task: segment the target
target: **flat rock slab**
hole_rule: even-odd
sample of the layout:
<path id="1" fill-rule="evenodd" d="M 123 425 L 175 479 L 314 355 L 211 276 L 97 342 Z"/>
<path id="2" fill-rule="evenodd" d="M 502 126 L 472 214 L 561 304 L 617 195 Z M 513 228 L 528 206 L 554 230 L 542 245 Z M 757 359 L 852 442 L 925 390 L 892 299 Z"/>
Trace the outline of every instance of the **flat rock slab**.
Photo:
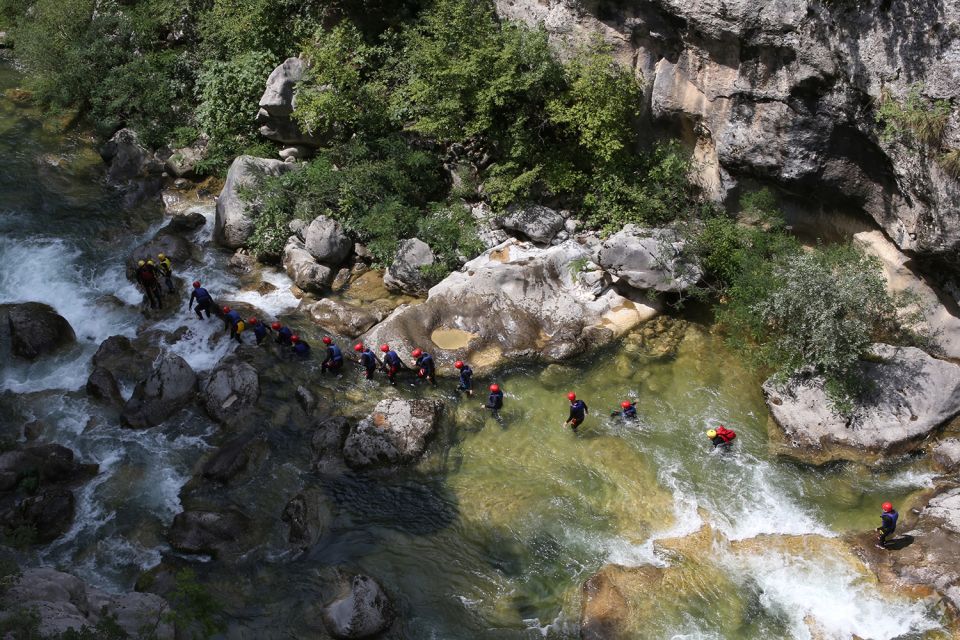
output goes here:
<path id="1" fill-rule="evenodd" d="M 782 453 L 817 463 L 839 460 L 869 461 L 879 454 L 896 454 L 916 449 L 925 437 L 960 413 L 960 366 L 933 358 L 917 348 L 874 344 L 871 348 L 874 358 L 860 363 L 860 374 L 869 388 L 855 403 L 851 415 L 845 416 L 833 409 L 820 377 L 794 377 L 782 386 L 769 379 L 763 386 L 768 407 L 786 439 Z"/>

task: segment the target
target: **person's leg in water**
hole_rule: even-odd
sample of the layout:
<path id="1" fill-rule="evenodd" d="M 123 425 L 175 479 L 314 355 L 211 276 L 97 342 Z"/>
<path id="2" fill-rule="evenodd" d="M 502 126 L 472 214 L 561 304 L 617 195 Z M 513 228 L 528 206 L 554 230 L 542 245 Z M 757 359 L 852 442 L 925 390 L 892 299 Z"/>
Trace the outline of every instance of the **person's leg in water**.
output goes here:
<path id="1" fill-rule="evenodd" d="M 395 378 L 399 368 L 395 364 L 388 367 L 387 373 L 387 377 L 390 384 L 395 386 L 396 382 Z"/>

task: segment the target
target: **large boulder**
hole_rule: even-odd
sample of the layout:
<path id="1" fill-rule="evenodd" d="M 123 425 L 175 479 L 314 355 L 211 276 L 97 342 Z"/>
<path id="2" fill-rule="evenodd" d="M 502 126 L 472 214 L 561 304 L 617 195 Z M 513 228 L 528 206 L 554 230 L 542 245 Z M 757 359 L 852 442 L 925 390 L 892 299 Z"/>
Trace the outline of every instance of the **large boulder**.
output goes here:
<path id="1" fill-rule="evenodd" d="M 347 593 L 324 608 L 323 620 L 328 632 L 335 638 L 342 640 L 355 640 L 372 637 L 383 632 L 389 628 L 395 617 L 394 608 L 390 600 L 376 581 L 366 575 L 356 575 L 350 581 Z"/>
<path id="2" fill-rule="evenodd" d="M 229 168 L 223 188 L 217 200 L 214 233 L 214 240 L 227 248 L 236 249 L 245 244 L 254 231 L 255 220 L 258 213 L 256 201 L 246 201 L 240 194 L 241 190 L 252 188 L 259 176 L 276 176 L 291 170 L 291 165 L 278 160 L 243 155 L 236 158 Z"/>
<path id="3" fill-rule="evenodd" d="M 142 379 L 144 372 L 150 370 L 160 351 L 155 347 L 134 346 L 130 339 L 121 335 L 109 337 L 102 342 L 91 360 L 94 370 L 101 368 L 110 373 L 120 385 L 132 385 Z"/>
<path id="4" fill-rule="evenodd" d="M 167 533 L 167 538 L 173 548 L 184 553 L 218 556 L 236 551 L 238 545 L 250 527 L 250 520 L 238 511 L 230 509 L 222 512 L 205 510 L 187 510 L 176 515 Z"/>
<path id="5" fill-rule="evenodd" d="M 199 252 L 193 243 L 181 235 L 174 233 L 166 233 L 162 230 L 150 240 L 138 246 L 129 254 L 126 262 L 128 279 L 134 279 L 137 265 L 139 260 L 153 260 L 156 264 L 158 261 L 157 255 L 162 253 L 171 260 L 175 270 L 190 262 L 194 262 L 199 256 Z"/>
<path id="6" fill-rule="evenodd" d="M 260 394 L 260 385 L 257 370 L 249 364 L 240 360 L 234 356 L 228 356 L 219 362 L 210 375 L 201 393 L 204 406 L 208 414 L 216 421 L 225 424 L 231 424 L 249 413 L 256 404 Z"/>
<path id="7" fill-rule="evenodd" d="M 124 402 L 117 381 L 111 372 L 103 367 L 95 367 L 88 378 L 85 388 L 88 395 L 109 405 L 116 406 L 121 406 Z"/>
<path id="8" fill-rule="evenodd" d="M 343 450 L 346 440 L 350 433 L 351 427 L 350 420 L 338 416 L 319 420 L 315 425 L 315 430 L 311 440 L 311 449 L 313 454 L 312 467 L 316 473 L 338 472 L 343 469 Z"/>
<path id="9" fill-rule="evenodd" d="M 511 356 L 556 362 L 582 354 L 589 349 L 607 344 L 658 313 L 657 303 L 638 293 L 624 293 L 610 286 L 605 274 L 593 263 L 599 243 L 584 237 L 583 243 L 572 240 L 547 248 L 512 240 L 482 254 L 432 288 L 425 302 L 415 305 L 401 306 L 364 336 L 364 341 L 371 344 L 387 343 L 404 349 L 420 346 L 442 360 L 469 359 L 474 366 L 492 366 Z M 577 263 L 585 265 L 582 271 L 576 268 Z"/>
<path id="10" fill-rule="evenodd" d="M 157 595 L 137 592 L 114 594 L 96 588 L 71 575 L 45 567 L 24 569 L 3 597 L 4 609 L 9 612 L 19 609 L 35 611 L 39 618 L 39 632 L 42 637 L 58 637 L 69 630 L 79 632 L 84 628 L 93 629 L 106 617 L 115 618 L 117 625 L 131 637 L 136 637 L 145 629 L 150 629 L 150 636 L 159 640 L 174 640 L 174 626 L 164 617 L 170 610 L 169 604 Z"/>
<path id="11" fill-rule="evenodd" d="M 541 205 L 529 205 L 521 207 L 512 207 L 498 222 L 501 228 L 519 233 L 524 238 L 540 244 L 549 244 L 560 231 L 564 229 L 565 218 L 554 210 Z"/>
<path id="12" fill-rule="evenodd" d="M 382 400 L 377 404 L 372 414 L 358 423 L 346 438 L 343 450 L 344 459 L 352 468 L 364 468 L 387 465 L 414 463 L 423 454 L 429 441 L 434 435 L 442 405 L 439 401 L 420 399 L 405 399 L 395 398 Z"/>
<path id="13" fill-rule="evenodd" d="M 262 456 L 268 448 L 265 440 L 261 435 L 254 433 L 247 433 L 227 441 L 212 453 L 202 464 L 200 468 L 200 476 L 207 480 L 223 484 L 227 484 L 251 468 L 251 464 Z"/>
<path id="14" fill-rule="evenodd" d="M 73 523 L 75 508 L 75 498 L 72 490 L 60 487 L 47 489 L 42 489 L 35 494 L 17 501 L 0 512 L 0 528 L 7 539 L 20 539 L 24 542 L 45 544 L 53 541 L 68 531 Z M 27 538 L 19 538 L 26 534 Z"/>
<path id="15" fill-rule="evenodd" d="M 321 145 L 327 137 L 323 131 L 316 134 L 304 132 L 291 117 L 296 105 L 295 100 L 295 85 L 302 80 L 307 67 L 305 61 L 299 58 L 289 58 L 274 69 L 268 77 L 265 90 L 260 99 L 256 122 L 259 126 L 260 134 L 269 139 L 288 145 L 294 145 L 306 147 L 316 147 Z"/>
<path id="16" fill-rule="evenodd" d="M 373 304 L 358 306 L 329 298 L 325 298 L 307 306 L 306 310 L 314 322 L 328 332 L 353 338 L 360 335 L 368 330 L 388 315 L 388 311 L 379 305 Z"/>
<path id="17" fill-rule="evenodd" d="M 287 274 L 301 290 L 312 292 L 322 292 L 329 288 L 334 272 L 329 266 L 318 263 L 311 253 L 307 250 L 303 242 L 295 236 L 290 236 L 284 248 L 282 262 Z"/>
<path id="18" fill-rule="evenodd" d="M 124 128 L 116 132 L 100 150 L 101 157 L 108 166 L 107 173 L 107 181 L 110 185 L 119 189 L 124 193 L 125 204 L 129 206 L 159 193 L 162 185 L 163 162 L 142 144 L 133 129 Z"/>
<path id="19" fill-rule="evenodd" d="M 13 355 L 28 360 L 34 360 L 39 357 L 56 351 L 75 342 L 76 338 L 75 332 L 67 320 L 48 305 L 36 302 L 0 305 L 0 324 L 6 325 L 9 336 L 10 349 Z M 0 331 L 1 335 L 7 331 Z"/>
<path id="20" fill-rule="evenodd" d="M 57 484 L 72 484 L 97 474 L 98 465 L 80 463 L 76 461 L 72 449 L 53 443 L 14 449 L 0 454 L 0 492 L 14 491 L 24 478 L 34 478 L 38 487 L 46 487 Z"/>
<path id="21" fill-rule="evenodd" d="M 782 429 L 784 442 L 779 445 L 781 453 L 817 463 L 843 459 L 871 461 L 881 456 L 900 453 L 917 448 L 925 437 L 960 413 L 960 366 L 933 358 L 917 348 L 874 344 L 870 360 L 860 362 L 858 375 L 864 382 L 866 389 L 854 402 L 852 410 L 847 416 L 837 411 L 827 394 L 822 377 L 797 375 L 782 385 L 770 379 L 762 387 L 775 423 Z"/>
<path id="22" fill-rule="evenodd" d="M 394 260 L 384 275 L 383 282 L 388 290 L 413 295 L 419 295 L 425 293 L 429 284 L 428 278 L 424 275 L 422 268 L 432 266 L 435 261 L 435 256 L 431 248 L 424 242 L 416 238 L 412 238 L 401 242 Z"/>
<path id="23" fill-rule="evenodd" d="M 121 413 L 121 419 L 124 425 L 134 428 L 144 428 L 159 425 L 194 399 L 197 383 L 196 374 L 185 360 L 179 356 L 171 353 L 167 353 L 162 356 L 149 376 L 135 387 L 132 397 L 128 400 Z"/>
<path id="24" fill-rule="evenodd" d="M 194 179 L 198 177 L 197 166 L 206 158 L 207 152 L 208 141 L 204 136 L 188 146 L 175 149 L 171 151 L 164 164 L 167 171 L 176 178 L 185 178 Z"/>
<path id="25" fill-rule="evenodd" d="M 597 259 L 601 267 L 635 289 L 661 291 L 684 291 L 697 283 L 702 275 L 701 269 L 683 256 L 684 243 L 675 232 L 663 229 L 644 229 L 629 224 L 603 242 Z"/>
<path id="26" fill-rule="evenodd" d="M 349 255 L 353 247 L 353 242 L 340 223 L 321 214 L 313 220 L 306 228 L 304 235 L 304 246 L 317 261 L 333 266 L 341 264 Z"/>

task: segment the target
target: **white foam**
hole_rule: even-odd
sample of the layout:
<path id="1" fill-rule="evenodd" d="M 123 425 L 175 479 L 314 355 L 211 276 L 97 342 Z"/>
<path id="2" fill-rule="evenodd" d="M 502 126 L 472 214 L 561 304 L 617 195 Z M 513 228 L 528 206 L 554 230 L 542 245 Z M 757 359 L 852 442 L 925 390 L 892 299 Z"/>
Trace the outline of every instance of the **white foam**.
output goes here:
<path id="1" fill-rule="evenodd" d="M 878 482 L 875 486 L 884 489 L 899 489 L 930 488 L 934 488 L 934 481 L 938 474 L 930 471 L 923 471 L 912 469 L 907 469 Z"/>
<path id="2" fill-rule="evenodd" d="M 263 268 L 261 275 L 263 280 L 276 287 L 273 291 L 263 294 L 251 290 L 239 291 L 235 290 L 227 292 L 228 298 L 254 306 L 259 309 L 268 317 L 274 318 L 298 308 L 300 300 L 293 295 L 291 288 L 293 284 L 292 280 L 284 273 L 271 268 Z"/>

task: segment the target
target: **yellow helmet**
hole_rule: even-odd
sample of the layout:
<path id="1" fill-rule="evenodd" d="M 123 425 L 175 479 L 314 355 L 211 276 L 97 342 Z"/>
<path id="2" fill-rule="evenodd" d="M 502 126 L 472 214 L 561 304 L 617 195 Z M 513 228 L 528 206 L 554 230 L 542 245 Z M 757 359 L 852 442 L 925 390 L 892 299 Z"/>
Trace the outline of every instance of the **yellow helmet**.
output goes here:
<path id="1" fill-rule="evenodd" d="M 161 260 L 164 260 L 166 257 L 164 253 L 159 253 L 157 257 Z"/>
<path id="2" fill-rule="evenodd" d="M 712 439 L 713 438 L 717 436 L 717 434 L 716 430 L 712 429 L 711 429 L 706 432 L 707 437 Z"/>
<path id="3" fill-rule="evenodd" d="M 138 262 L 138 266 L 144 266 L 146 264 L 144 260 L 139 260 Z"/>
<path id="4" fill-rule="evenodd" d="M 147 260 L 147 264 L 150 265 L 154 265 L 154 262 L 151 260 Z"/>

